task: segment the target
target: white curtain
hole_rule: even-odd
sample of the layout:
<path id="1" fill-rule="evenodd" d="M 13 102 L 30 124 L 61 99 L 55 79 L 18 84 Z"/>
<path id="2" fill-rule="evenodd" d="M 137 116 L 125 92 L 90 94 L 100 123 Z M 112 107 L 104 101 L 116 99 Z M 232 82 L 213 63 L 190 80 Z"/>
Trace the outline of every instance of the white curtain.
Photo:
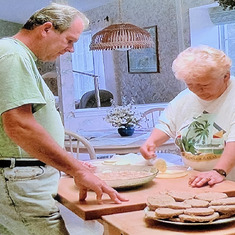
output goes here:
<path id="1" fill-rule="evenodd" d="M 105 80 L 105 76 L 103 58 L 103 51 L 90 51 L 89 46 L 91 42 L 92 35 L 106 27 L 110 25 L 110 21 L 106 19 L 100 20 L 90 23 L 90 31 L 86 31 L 82 33 L 77 43 L 74 44 L 74 53 L 72 53 L 72 62 L 74 73 L 75 100 L 78 101 L 80 100 L 83 94 L 91 90 L 94 90 L 94 78 L 90 76 L 80 74 L 75 72 L 82 72 L 98 76 L 99 85 L 99 89 L 106 89 Z"/>
<path id="2" fill-rule="evenodd" d="M 89 91 L 94 89 L 94 81 L 93 77 L 91 77 L 77 73 L 75 72 L 84 72 L 92 74 L 94 74 L 93 57 L 92 53 L 89 49 L 89 44 L 91 40 L 91 36 L 90 32 L 84 32 L 80 37 L 80 38 L 77 43 L 74 44 L 74 52 L 72 55 L 72 63 L 74 74 L 74 79 L 75 99 L 77 101 L 79 101 L 83 94 Z"/>
<path id="3" fill-rule="evenodd" d="M 81 99 L 82 95 L 91 90 L 94 90 L 94 80 L 93 76 L 83 75 L 76 72 L 82 72 L 98 76 L 99 86 L 100 89 L 105 89 L 105 78 L 104 73 L 103 56 L 101 51 L 90 51 L 89 47 L 91 40 L 91 31 L 85 31 L 80 37 L 77 43 L 74 44 L 74 52 L 72 55 L 72 62 L 74 74 L 75 101 L 79 101 Z"/>

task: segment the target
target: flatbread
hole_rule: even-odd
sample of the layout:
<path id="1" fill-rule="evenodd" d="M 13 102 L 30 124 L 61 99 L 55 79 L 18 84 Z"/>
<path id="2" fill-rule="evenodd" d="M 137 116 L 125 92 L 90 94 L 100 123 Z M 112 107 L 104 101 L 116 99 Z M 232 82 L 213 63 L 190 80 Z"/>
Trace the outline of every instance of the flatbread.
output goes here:
<path id="1" fill-rule="evenodd" d="M 179 215 L 179 217 L 181 222 L 201 222 L 199 223 L 207 222 L 211 222 L 219 218 L 219 213 L 217 212 L 215 212 L 211 215 L 205 216 L 195 216 L 194 214 L 194 216 L 183 214 Z"/>
<path id="2" fill-rule="evenodd" d="M 155 210 L 155 214 L 157 219 L 167 219 L 172 218 L 178 216 L 183 213 L 183 212 L 182 208 L 181 210 L 179 209 L 163 208 L 159 208 Z"/>
<path id="3" fill-rule="evenodd" d="M 195 196 L 196 199 L 204 200 L 209 201 L 209 202 L 214 200 L 226 198 L 228 197 L 227 194 L 220 192 L 207 192 L 203 193 L 200 193 Z"/>
<path id="4" fill-rule="evenodd" d="M 191 207 L 195 208 L 199 208 L 208 207 L 209 206 L 209 202 L 204 200 L 196 199 L 186 199 L 184 202 L 190 205 L 191 205 Z"/>
<path id="5" fill-rule="evenodd" d="M 188 204 L 184 202 L 173 202 L 168 204 L 168 208 L 175 209 L 186 209 L 191 208 L 191 205 Z"/>
<path id="6" fill-rule="evenodd" d="M 174 198 L 176 202 L 177 201 L 181 202 L 187 199 L 191 199 L 195 197 L 195 193 L 191 192 L 181 191 L 168 191 L 167 194 L 168 195 Z"/>
<path id="7" fill-rule="evenodd" d="M 150 209 L 151 210 L 155 210 L 160 207 L 166 207 L 171 203 L 175 202 L 174 198 L 168 195 L 162 194 L 156 194 L 158 195 L 148 197 L 147 200 L 147 204 Z"/>
<path id="8" fill-rule="evenodd" d="M 211 201 L 210 204 L 211 206 L 226 205 L 235 205 L 235 197 L 229 197 L 227 198 L 219 199 Z"/>
<path id="9" fill-rule="evenodd" d="M 222 213 L 226 214 L 224 213 L 229 213 L 229 214 L 234 212 L 235 215 L 235 205 L 223 205 L 221 206 L 211 206 L 208 208 L 214 209 L 212 210 Z"/>
<path id="10" fill-rule="evenodd" d="M 149 219 L 153 219 L 153 220 L 157 219 L 156 214 L 155 216 L 155 211 L 146 211 L 145 216 L 145 218 Z"/>
<path id="11" fill-rule="evenodd" d="M 195 222 L 204 223 L 211 222 L 218 219 L 227 218 L 231 217 L 235 215 L 235 197 L 228 197 L 225 193 L 217 192 L 208 192 L 196 194 L 195 192 L 177 191 L 168 191 L 166 192 L 162 192 L 155 195 L 147 198 L 147 205 L 151 211 L 147 212 L 145 216 L 148 218 L 156 220 L 157 219 L 166 219 L 171 221 L 180 222 Z"/>
<path id="12" fill-rule="evenodd" d="M 185 209 L 184 212 L 184 214 L 188 215 L 197 216 L 205 216 L 210 215 L 214 213 L 214 209 L 210 208 L 188 208 L 190 209 Z"/>

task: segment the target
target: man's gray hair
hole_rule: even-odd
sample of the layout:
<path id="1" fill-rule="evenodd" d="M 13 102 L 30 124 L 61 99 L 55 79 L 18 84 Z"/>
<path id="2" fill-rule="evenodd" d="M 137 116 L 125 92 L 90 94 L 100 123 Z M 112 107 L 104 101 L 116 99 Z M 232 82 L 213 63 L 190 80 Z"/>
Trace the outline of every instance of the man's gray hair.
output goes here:
<path id="1" fill-rule="evenodd" d="M 75 8 L 67 5 L 58 4 L 56 3 L 52 3 L 52 4 L 37 11 L 32 15 L 24 25 L 22 28 L 28 30 L 33 30 L 34 28 L 47 22 L 51 22 L 52 23 L 54 28 L 61 33 L 68 29 L 73 21 L 76 17 L 80 18 L 83 22 L 85 30 L 89 26 L 89 21 L 87 17 L 81 12 Z"/>

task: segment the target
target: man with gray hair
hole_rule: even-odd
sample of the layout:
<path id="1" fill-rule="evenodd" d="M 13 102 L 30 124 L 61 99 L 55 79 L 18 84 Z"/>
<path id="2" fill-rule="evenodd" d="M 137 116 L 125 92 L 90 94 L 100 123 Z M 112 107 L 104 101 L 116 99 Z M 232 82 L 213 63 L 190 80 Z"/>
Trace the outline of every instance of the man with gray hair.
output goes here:
<path id="1" fill-rule="evenodd" d="M 79 200 L 85 200 L 89 188 L 96 193 L 98 203 L 102 202 L 102 194 L 107 193 L 116 204 L 126 200 L 121 195 L 93 174 L 90 168 L 74 158 L 64 150 L 64 130 L 59 113 L 55 107 L 54 97 L 40 75 L 35 62 L 39 60 L 46 61 L 53 61 L 59 56 L 65 53 L 74 51 L 73 44 L 78 40 L 80 35 L 87 26 L 89 22 L 85 15 L 70 6 L 57 4 L 52 4 L 33 14 L 20 31 L 11 38 L 4 38 L 0 40 L 0 94 L 1 98 L 0 107 L 0 208 L 0 235 L 14 234 L 21 235 L 50 235 L 63 235 L 68 234 L 54 199 L 57 193 L 59 174 L 60 170 L 73 177 L 79 190 Z"/>

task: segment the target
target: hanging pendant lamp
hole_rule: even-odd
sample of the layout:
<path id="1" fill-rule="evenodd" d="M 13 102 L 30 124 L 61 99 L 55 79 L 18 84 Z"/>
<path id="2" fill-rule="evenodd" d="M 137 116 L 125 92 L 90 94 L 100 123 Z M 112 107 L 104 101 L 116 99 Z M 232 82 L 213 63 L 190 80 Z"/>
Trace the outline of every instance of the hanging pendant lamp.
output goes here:
<path id="1" fill-rule="evenodd" d="M 132 24 L 126 23 L 121 23 L 117 24 L 113 24 L 109 26 L 98 32 L 92 36 L 92 40 L 90 46 L 90 50 L 122 50 L 137 49 L 153 47 L 154 43 L 149 32 L 143 29 Z M 120 5 L 120 0 L 119 1 L 119 13 L 121 13 Z"/>

